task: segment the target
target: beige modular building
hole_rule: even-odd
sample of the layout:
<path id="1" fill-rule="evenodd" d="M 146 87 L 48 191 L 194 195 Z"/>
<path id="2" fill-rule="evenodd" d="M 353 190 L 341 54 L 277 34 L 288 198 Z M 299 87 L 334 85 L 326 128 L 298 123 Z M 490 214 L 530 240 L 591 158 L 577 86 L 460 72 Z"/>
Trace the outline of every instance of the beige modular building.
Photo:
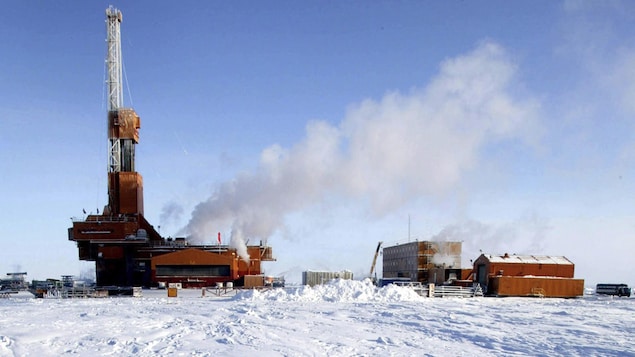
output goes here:
<path id="1" fill-rule="evenodd" d="M 336 279 L 340 279 L 353 280 L 353 272 L 345 270 L 338 272 L 316 271 L 304 271 L 302 274 L 302 284 L 312 286 L 324 284 L 332 280 Z"/>
<path id="2" fill-rule="evenodd" d="M 462 242 L 436 241 L 416 241 L 383 248 L 383 280 L 398 279 L 408 279 L 416 282 L 441 284 L 450 280 L 459 280 L 462 278 L 461 263 Z"/>

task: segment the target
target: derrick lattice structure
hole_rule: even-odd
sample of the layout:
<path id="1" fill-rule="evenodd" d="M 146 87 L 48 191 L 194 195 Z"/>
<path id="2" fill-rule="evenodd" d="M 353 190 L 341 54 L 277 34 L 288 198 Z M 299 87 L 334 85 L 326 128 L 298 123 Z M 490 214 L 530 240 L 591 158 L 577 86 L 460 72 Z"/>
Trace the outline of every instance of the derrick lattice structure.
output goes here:
<path id="1" fill-rule="evenodd" d="M 142 188 L 142 177 L 135 170 L 135 146 L 139 140 L 140 118 L 132 108 L 123 108 L 123 101 L 121 37 L 120 27 L 122 19 L 121 11 L 111 6 L 106 10 L 107 50 L 106 64 L 107 68 L 108 108 L 108 128 L 109 150 L 108 164 L 109 180 L 109 204 L 106 212 L 113 214 L 132 214 L 143 213 Z"/>
<path id="2" fill-rule="evenodd" d="M 121 11 L 110 6 L 106 11 L 107 19 L 106 18 L 107 34 L 107 57 L 106 61 L 108 73 L 108 77 L 107 81 L 108 87 L 108 111 L 115 111 L 123 107 L 122 74 L 121 40 L 120 33 L 120 25 L 122 21 L 122 15 Z"/>
<path id="3" fill-rule="evenodd" d="M 117 113 L 119 109 L 123 107 L 122 65 L 120 31 L 120 26 L 122 19 L 122 15 L 121 11 L 111 6 L 106 10 L 107 52 L 106 64 L 107 68 L 108 110 L 109 113 Z M 117 137 L 109 137 L 109 151 L 108 166 L 109 172 L 118 172 L 122 170 L 121 149 L 121 139 Z"/>

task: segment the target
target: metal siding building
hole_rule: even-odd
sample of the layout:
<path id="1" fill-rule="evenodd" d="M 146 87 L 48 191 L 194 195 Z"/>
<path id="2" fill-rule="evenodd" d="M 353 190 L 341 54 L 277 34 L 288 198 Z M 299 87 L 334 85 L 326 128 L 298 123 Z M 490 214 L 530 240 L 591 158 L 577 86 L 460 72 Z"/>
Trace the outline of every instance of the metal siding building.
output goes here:
<path id="1" fill-rule="evenodd" d="M 455 242 L 417 241 L 383 248 L 383 279 L 400 278 L 406 278 L 423 283 L 435 283 L 439 284 L 451 279 L 461 279 L 461 260 L 462 242 Z"/>
<path id="2" fill-rule="evenodd" d="M 302 274 L 302 284 L 311 286 L 320 285 L 328 282 L 335 279 L 340 279 L 353 280 L 353 272 L 344 270 L 346 271 L 336 272 L 314 271 L 304 271 Z"/>
<path id="3" fill-rule="evenodd" d="M 564 256 L 511 255 L 507 254 L 499 255 L 483 254 L 474 261 L 474 280 L 480 284 L 488 295 L 505 296 L 532 296 L 555 297 L 574 297 L 583 295 L 584 279 L 574 279 L 574 264 Z"/>
<path id="4" fill-rule="evenodd" d="M 568 298 L 582 296 L 584 291 L 584 279 L 578 279 L 551 277 L 524 276 L 520 277 L 503 276 L 490 277 L 490 289 L 494 295 L 501 297 L 512 296 L 554 297 L 555 298 Z"/>
<path id="5" fill-rule="evenodd" d="M 233 281 L 238 278 L 238 262 L 239 258 L 234 254 L 228 251 L 211 252 L 193 248 L 181 250 L 151 258 L 151 268 L 153 280 L 169 283 L 180 283 L 187 287 L 210 286 L 217 282 Z"/>

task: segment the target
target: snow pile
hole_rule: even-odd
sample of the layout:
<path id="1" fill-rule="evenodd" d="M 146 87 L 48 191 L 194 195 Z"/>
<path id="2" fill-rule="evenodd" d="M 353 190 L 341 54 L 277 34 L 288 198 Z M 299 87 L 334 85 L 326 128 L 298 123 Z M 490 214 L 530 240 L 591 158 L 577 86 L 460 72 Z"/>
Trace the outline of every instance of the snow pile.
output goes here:
<path id="1" fill-rule="evenodd" d="M 424 299 L 410 288 L 396 286 L 392 284 L 381 288 L 374 286 L 370 280 L 357 281 L 351 280 L 337 279 L 329 282 L 323 285 L 317 285 L 313 287 L 305 286 L 291 290 L 279 289 L 274 289 L 262 292 L 255 290 L 246 291 L 237 295 L 236 299 L 240 300 L 261 301 L 286 301 L 309 302 L 392 302 L 419 301 Z"/>

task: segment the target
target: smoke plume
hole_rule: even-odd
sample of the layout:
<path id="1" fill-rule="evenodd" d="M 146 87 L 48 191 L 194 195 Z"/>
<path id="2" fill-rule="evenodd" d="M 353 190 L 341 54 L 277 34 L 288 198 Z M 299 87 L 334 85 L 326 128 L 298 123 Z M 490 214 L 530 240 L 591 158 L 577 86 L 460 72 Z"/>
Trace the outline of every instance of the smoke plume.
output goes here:
<path id="1" fill-rule="evenodd" d="M 445 193 L 456 185 L 465 173 L 478 164 L 480 151 L 487 145 L 501 140 L 524 139 L 536 110 L 535 102 L 515 99 L 511 93 L 517 69 L 501 46 L 487 41 L 468 54 L 441 62 L 439 72 L 427 86 L 407 93 L 391 92 L 379 100 L 369 99 L 350 107 L 339 126 L 316 120 L 307 124 L 305 138 L 289 149 L 274 144 L 262 151 L 259 165 L 254 171 L 241 174 L 217 187 L 210 197 L 196 206 L 186 229 L 191 240 L 204 241 L 223 228 L 232 227 L 232 236 L 242 239 L 265 240 L 285 225 L 285 215 L 332 197 L 368 202 L 371 213 L 380 216 L 417 198 Z"/>

